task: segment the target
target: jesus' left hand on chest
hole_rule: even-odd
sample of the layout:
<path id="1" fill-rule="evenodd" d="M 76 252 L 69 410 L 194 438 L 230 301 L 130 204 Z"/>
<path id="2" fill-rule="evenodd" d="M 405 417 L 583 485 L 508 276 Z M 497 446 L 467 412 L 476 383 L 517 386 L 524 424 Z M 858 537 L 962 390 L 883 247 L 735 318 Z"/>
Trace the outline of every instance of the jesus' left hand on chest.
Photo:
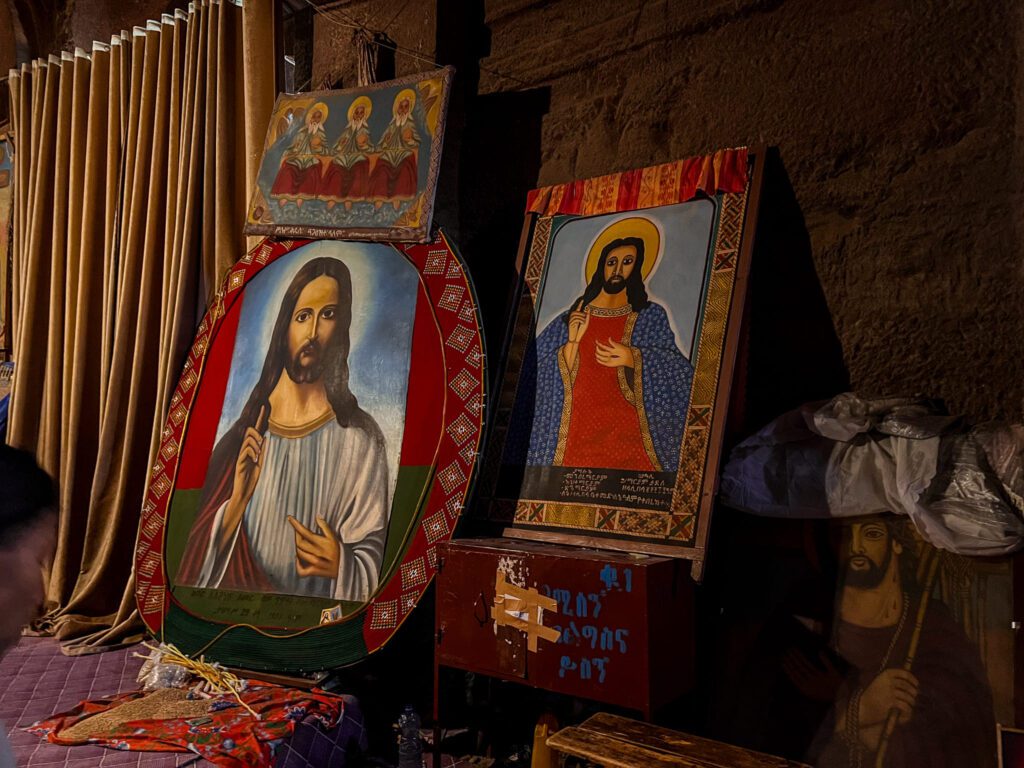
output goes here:
<path id="1" fill-rule="evenodd" d="M 609 338 L 606 345 L 600 341 L 596 341 L 596 359 L 599 364 L 611 368 L 624 367 L 633 368 L 635 364 L 633 348 L 622 344 Z"/>

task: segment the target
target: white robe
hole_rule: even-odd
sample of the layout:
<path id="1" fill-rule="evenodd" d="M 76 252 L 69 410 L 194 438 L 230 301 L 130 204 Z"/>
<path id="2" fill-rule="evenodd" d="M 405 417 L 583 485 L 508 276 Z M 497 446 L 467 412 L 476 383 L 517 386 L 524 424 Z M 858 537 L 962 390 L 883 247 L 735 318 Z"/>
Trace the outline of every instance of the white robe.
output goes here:
<path id="1" fill-rule="evenodd" d="M 388 502 L 388 474 L 385 449 L 362 429 L 341 427 L 334 418 L 303 437 L 285 437 L 268 430 L 265 437 L 263 466 L 254 493 L 247 506 L 242 521 L 255 560 L 280 593 L 357 601 L 366 601 L 377 587 L 383 557 L 390 506 Z M 286 519 L 289 514 L 314 533 L 321 533 L 315 517 L 323 517 L 341 543 L 337 578 L 299 577 L 296 568 L 295 531 Z M 218 588 L 238 539 L 237 530 L 222 558 L 217 558 L 216 539 L 226 507 L 226 501 L 217 511 L 199 578 L 194 586 Z"/>

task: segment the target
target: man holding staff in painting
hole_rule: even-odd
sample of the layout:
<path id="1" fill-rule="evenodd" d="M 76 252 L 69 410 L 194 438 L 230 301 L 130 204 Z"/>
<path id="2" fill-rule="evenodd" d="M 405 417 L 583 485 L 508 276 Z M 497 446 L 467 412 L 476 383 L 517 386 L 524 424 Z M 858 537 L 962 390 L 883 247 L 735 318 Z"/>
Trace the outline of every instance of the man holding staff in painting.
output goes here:
<path id="1" fill-rule="evenodd" d="M 995 765 L 995 718 L 990 687 L 977 649 L 943 603 L 932 596 L 940 552 L 924 546 L 924 567 L 908 522 L 888 517 L 850 524 L 843 549 L 844 573 L 834 636 L 834 648 L 851 669 L 838 691 L 833 709 L 808 757 L 820 768 L 851 768 L 873 766 L 895 768 L 976 766 L 982 768 Z M 824 655 L 817 662 L 791 655 L 785 670 L 800 690 L 823 675 L 838 674 Z"/>
<path id="2" fill-rule="evenodd" d="M 314 596 L 341 600 L 366 601 L 376 588 L 383 556 L 389 511 L 387 462 L 383 434 L 372 416 L 361 409 L 349 388 L 348 360 L 352 289 L 348 268 L 336 258 L 314 258 L 298 271 L 284 295 L 260 377 L 240 415 L 215 448 L 178 581 L 200 587 Z"/>

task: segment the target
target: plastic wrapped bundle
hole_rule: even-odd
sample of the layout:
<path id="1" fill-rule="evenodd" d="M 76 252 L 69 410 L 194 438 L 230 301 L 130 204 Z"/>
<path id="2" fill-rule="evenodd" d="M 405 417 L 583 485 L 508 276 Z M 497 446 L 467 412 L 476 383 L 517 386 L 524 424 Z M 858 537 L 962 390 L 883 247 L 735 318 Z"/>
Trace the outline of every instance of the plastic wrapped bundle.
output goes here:
<path id="1" fill-rule="evenodd" d="M 165 645 L 161 644 L 156 648 L 152 648 L 149 656 L 144 656 L 145 660 L 137 676 L 137 682 L 141 683 L 143 690 L 148 691 L 171 688 L 186 688 L 193 682 L 193 675 L 188 669 L 180 665 L 170 663 L 163 658 L 170 651 Z M 135 655 L 141 658 L 141 653 Z"/>
<path id="2" fill-rule="evenodd" d="M 1002 555 L 1021 548 L 1024 529 L 1024 426 L 991 422 L 971 427 L 946 413 L 939 402 L 896 398 L 868 399 L 847 392 L 824 404 L 809 404 L 781 416 L 733 450 L 723 473 L 720 498 L 725 504 L 758 515 L 797 518 L 848 517 L 889 512 L 910 516 L 925 540 L 938 547 L 966 555 Z"/>

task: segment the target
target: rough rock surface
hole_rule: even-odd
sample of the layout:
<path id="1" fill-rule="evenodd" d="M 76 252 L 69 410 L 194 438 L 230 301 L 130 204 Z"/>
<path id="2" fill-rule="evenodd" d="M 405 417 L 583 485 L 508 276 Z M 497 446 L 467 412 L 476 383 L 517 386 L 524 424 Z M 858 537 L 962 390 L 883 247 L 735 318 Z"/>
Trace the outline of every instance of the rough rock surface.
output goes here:
<path id="1" fill-rule="evenodd" d="M 503 294 L 517 245 L 521 206 L 527 188 L 661 162 L 724 146 L 770 144 L 779 147 L 781 177 L 768 190 L 792 196 L 804 239 L 778 238 L 762 259 L 755 291 L 791 289 L 784 302 L 754 301 L 754 321 L 792 338 L 783 357 L 793 386 L 767 382 L 752 364 L 750 387 L 776 390 L 762 415 L 769 416 L 800 396 L 826 396 L 844 383 L 864 392 L 922 394 L 944 398 L 954 412 L 1021 420 L 1024 395 L 1024 331 L 1021 223 L 1024 77 L 1018 59 L 1024 43 L 1021 5 L 1009 0 L 976 4 L 925 0 L 707 0 L 695 4 L 665 0 L 473 0 L 418 3 L 363 1 L 326 4 L 336 20 L 352 19 L 387 32 L 400 46 L 459 66 L 461 93 L 455 98 L 448 147 L 452 164 L 443 175 L 437 215 L 454 232 L 473 267 L 487 309 L 492 352 L 499 347 Z M 108 35 L 112 25 L 138 23 L 174 3 L 77 0 L 71 18 L 75 44 Z M 354 83 L 353 30 L 316 16 L 314 26 L 314 84 L 330 76 Z M 822 354 L 846 370 L 801 389 Z M 754 329 L 752 359 L 771 360 L 774 341 Z M 425 69 L 429 64 L 400 53 L 394 62 L 398 75 Z M 792 309 L 806 293 L 820 308 L 801 317 Z M 807 248 L 807 258 L 786 265 L 793 249 Z M 791 315 L 782 325 L 768 317 L 777 309 Z"/>
<path id="2" fill-rule="evenodd" d="M 922 393 L 946 399 L 953 411 L 1020 420 L 1024 387 L 1024 314 L 1021 310 L 1020 175 L 1020 119 L 1015 115 L 1020 88 L 1021 13 L 1015 2 L 989 3 L 983 13 L 969 3 L 813 0 L 748 0 L 694 3 L 597 0 L 548 3 L 506 0 L 485 5 L 492 50 L 484 65 L 550 89 L 550 109 L 543 119 L 538 183 L 547 184 L 656 163 L 722 146 L 776 144 L 809 234 L 813 262 L 854 388 L 881 393 Z M 486 92 L 508 86 L 484 71 L 480 89 Z"/>
<path id="3" fill-rule="evenodd" d="M 921 393 L 946 399 L 951 409 L 978 417 L 1021 418 L 1024 393 L 1024 315 L 1021 311 L 1020 177 L 1021 125 L 1014 93 L 1024 93 L 1017 60 L 1022 43 L 1020 7 L 1006 0 L 987 5 L 984 13 L 967 3 L 815 0 L 737 0 L 695 3 L 670 2 L 494 0 L 483 4 L 460 2 L 461 18 L 444 17 L 445 2 L 439 4 L 438 39 L 452 23 L 490 47 L 477 72 L 460 67 L 462 77 L 479 78 L 479 89 L 467 99 L 465 121 L 484 120 L 503 138 L 501 122 L 536 119 L 539 134 L 526 165 L 536 168 L 535 184 L 548 184 L 657 163 L 724 146 L 775 144 L 809 239 L 810 269 L 828 310 L 812 322 L 832 324 L 851 386 L 870 393 Z M 459 210 L 463 248 L 471 262 L 480 262 L 480 188 L 501 182 L 481 156 L 460 164 L 458 207 L 477 211 L 472 222 Z M 397 43 L 429 51 L 430 11 L 416 10 L 417 24 L 396 24 L 390 31 Z M 488 261 L 500 273 L 510 266 L 515 244 L 490 242 Z M 524 93 L 544 92 L 540 111 L 523 114 Z M 367 23 L 390 14 L 346 4 Z M 805 368 L 824 351 L 809 343 L 802 350 Z M 484 192 L 489 205 L 512 209 L 510 202 Z M 517 227 L 504 222 L 497 230 L 514 241 Z M 487 109 L 506 96 L 510 108 Z M 339 44 L 322 49 L 337 59 Z M 786 256 L 760 253 L 762 260 Z"/>
<path id="4" fill-rule="evenodd" d="M 396 77 L 432 69 L 435 54 L 436 16 L 435 2 L 410 3 L 403 0 L 356 0 L 352 2 L 329 2 L 322 5 L 320 12 L 314 14 L 314 32 L 312 44 L 314 55 L 312 81 L 314 90 L 325 84 L 345 88 L 357 86 L 357 60 L 353 37 L 359 25 L 365 25 L 376 31 L 382 31 L 403 48 L 405 52 L 385 52 L 383 56 L 392 58 Z"/>

